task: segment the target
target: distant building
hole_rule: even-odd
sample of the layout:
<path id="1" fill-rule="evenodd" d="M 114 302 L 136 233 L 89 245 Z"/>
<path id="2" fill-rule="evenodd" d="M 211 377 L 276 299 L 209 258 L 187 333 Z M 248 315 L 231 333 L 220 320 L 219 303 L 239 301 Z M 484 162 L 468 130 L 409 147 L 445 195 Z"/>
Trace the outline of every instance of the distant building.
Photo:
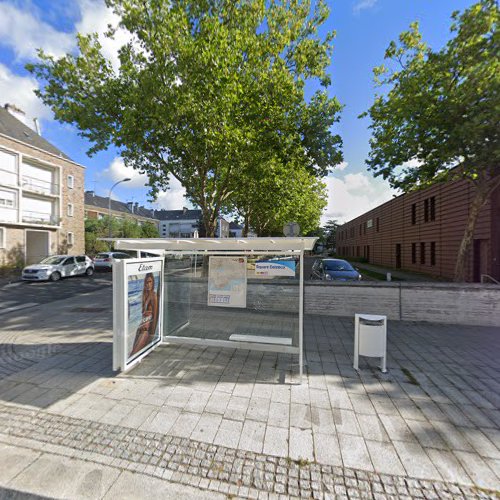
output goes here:
<path id="1" fill-rule="evenodd" d="M 0 265 L 24 265 L 38 261 L 50 254 L 60 253 L 73 255 L 84 253 L 84 167 L 76 163 L 56 147 L 41 137 L 37 121 L 30 123 L 24 113 L 13 105 L 6 105 L 0 108 Z"/>
<path id="2" fill-rule="evenodd" d="M 229 237 L 232 237 L 239 238 L 243 237 L 243 226 L 233 221 L 229 223 Z M 256 235 L 253 231 L 249 230 L 247 237 L 255 237 Z"/>
<path id="3" fill-rule="evenodd" d="M 242 236 L 243 230 L 243 226 L 233 221 L 234 222 L 230 222 L 229 227 L 229 236 L 232 237 L 237 238 L 241 238 Z"/>
<path id="4" fill-rule="evenodd" d="M 154 224 L 158 228 L 159 222 L 155 216 L 155 211 L 151 209 L 147 209 L 138 203 L 128 202 L 122 202 L 111 199 L 111 217 L 118 219 L 131 219 L 141 225 L 147 222 Z M 109 197 L 104 197 L 96 195 L 93 191 L 85 191 L 85 217 L 88 219 L 101 219 L 109 216 Z"/>
<path id="5" fill-rule="evenodd" d="M 155 215 L 159 220 L 159 228 L 160 236 L 166 238 L 193 238 L 197 233 L 199 237 L 205 237 L 205 231 L 201 219 L 202 213 L 200 209 L 189 209 L 185 207 L 181 210 L 157 210 Z M 220 237 L 225 238 L 229 237 L 229 223 L 224 218 L 220 217 L 217 224 L 216 237 Z"/>
<path id="6" fill-rule="evenodd" d="M 364 257 L 368 262 L 388 267 L 420 272 L 448 279 L 453 278 L 459 248 L 465 229 L 470 204 L 474 196 L 474 185 L 464 180 L 436 184 L 428 188 L 399 196 L 348 222 L 338 228 L 337 237 L 337 252 L 344 257 Z M 483 273 L 500 281 L 500 187 L 492 195 L 481 211 L 476 227 L 472 246 L 467 263 L 467 281 L 479 282 Z"/>

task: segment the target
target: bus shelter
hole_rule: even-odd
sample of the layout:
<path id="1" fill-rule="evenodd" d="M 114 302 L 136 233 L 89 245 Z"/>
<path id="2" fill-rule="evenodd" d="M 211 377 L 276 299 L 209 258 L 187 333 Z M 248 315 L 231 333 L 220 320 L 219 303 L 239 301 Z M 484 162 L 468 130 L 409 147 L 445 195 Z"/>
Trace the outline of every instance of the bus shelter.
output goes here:
<path id="1" fill-rule="evenodd" d="M 136 253 L 138 257 L 115 262 L 113 267 L 114 329 L 113 365 L 116 370 L 128 370 L 161 343 L 192 344 L 208 347 L 233 348 L 286 353 L 298 356 L 300 378 L 303 372 L 304 252 L 313 249 L 316 238 L 298 237 L 274 238 L 112 239 L 115 249 Z"/>

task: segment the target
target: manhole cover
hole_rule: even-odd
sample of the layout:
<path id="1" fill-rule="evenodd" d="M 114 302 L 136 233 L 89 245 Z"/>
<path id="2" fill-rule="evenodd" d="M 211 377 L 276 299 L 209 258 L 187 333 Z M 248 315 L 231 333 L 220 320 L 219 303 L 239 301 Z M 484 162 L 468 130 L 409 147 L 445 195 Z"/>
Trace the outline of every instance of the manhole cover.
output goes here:
<path id="1" fill-rule="evenodd" d="M 109 310 L 108 308 L 100 307 L 79 307 L 81 308 L 76 308 L 72 309 L 72 312 L 81 312 L 94 313 L 107 311 Z"/>

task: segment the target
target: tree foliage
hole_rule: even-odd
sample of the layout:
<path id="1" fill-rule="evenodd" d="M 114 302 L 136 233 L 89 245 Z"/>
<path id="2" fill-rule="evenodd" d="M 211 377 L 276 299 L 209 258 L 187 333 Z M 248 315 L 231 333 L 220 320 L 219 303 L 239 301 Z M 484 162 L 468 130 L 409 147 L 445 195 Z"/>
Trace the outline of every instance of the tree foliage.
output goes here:
<path id="1" fill-rule="evenodd" d="M 340 225 L 336 219 L 331 219 L 326 222 L 324 226 L 325 238 L 325 242 L 327 247 L 332 250 L 336 249 L 337 243 L 337 230 Z"/>
<path id="2" fill-rule="evenodd" d="M 100 238 L 107 238 L 109 235 L 109 229 L 110 220 L 108 216 L 101 219 L 85 219 L 85 252 L 90 255 L 94 255 L 100 252 L 109 251 L 109 244 L 104 241 L 100 241 Z M 152 222 L 145 222 L 141 224 L 134 220 L 129 218 L 121 219 L 111 218 L 111 233 L 113 237 L 130 238 L 156 238 L 160 236 L 157 228 Z"/>
<path id="3" fill-rule="evenodd" d="M 368 166 L 376 176 L 380 175 L 394 187 L 407 191 L 437 182 L 464 178 L 475 186 L 475 197 L 469 210 L 469 217 L 459 251 L 455 275 L 457 281 L 464 281 L 468 253 L 479 211 L 489 196 L 500 184 L 499 146 L 500 118 L 500 36 L 498 30 L 499 9 L 496 0 L 481 0 L 462 13 L 456 12 L 452 14 L 451 38 L 442 49 L 434 51 L 422 41 L 418 23 L 413 23 L 408 31 L 401 34 L 398 43 L 392 41 L 384 56 L 390 67 L 380 66 L 374 70 L 376 81 L 387 93 L 376 96 L 374 103 L 366 113 L 371 119 L 372 138 Z"/>
<path id="4" fill-rule="evenodd" d="M 150 2 L 139 0 L 105 0 L 121 19 L 120 27 L 130 33 L 130 42 L 122 46 L 119 53 L 120 65 L 116 71 L 103 55 L 96 35 L 78 36 L 79 53 L 56 59 L 40 51 L 40 62 L 27 68 L 45 84 L 38 94 L 53 110 L 58 120 L 77 125 L 82 135 L 93 143 L 91 154 L 113 145 L 119 148 L 126 164 L 148 174 L 152 195 L 168 187 L 171 178 L 177 178 L 185 188 L 190 201 L 201 208 L 203 221 L 209 236 L 214 234 L 218 214 L 241 208 L 239 201 L 244 181 L 255 177 L 263 159 L 281 164 L 287 175 L 298 170 L 301 177 L 306 172 L 315 177 L 322 177 L 341 160 L 339 136 L 331 134 L 330 127 L 338 118 L 340 106 L 335 98 L 328 98 L 326 90 L 331 80 L 326 72 L 332 49 L 333 32 L 321 39 L 317 30 L 328 18 L 328 10 L 324 0 L 317 0 L 313 9 L 309 0 L 157 0 Z M 308 80 L 319 81 L 319 89 L 310 100 L 305 100 L 304 87 Z"/>

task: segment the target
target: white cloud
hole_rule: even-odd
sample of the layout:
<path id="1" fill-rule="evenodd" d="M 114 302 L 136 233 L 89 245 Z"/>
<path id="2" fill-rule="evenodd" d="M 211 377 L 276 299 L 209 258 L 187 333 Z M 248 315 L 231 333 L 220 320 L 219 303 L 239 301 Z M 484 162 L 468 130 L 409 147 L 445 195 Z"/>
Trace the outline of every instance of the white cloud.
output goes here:
<path id="1" fill-rule="evenodd" d="M 172 179 L 170 183 L 170 189 L 166 191 L 160 192 L 157 198 L 156 204 L 157 208 L 165 209 L 170 210 L 179 210 L 185 206 L 189 208 L 192 206 L 185 197 L 185 190 L 177 179 Z"/>
<path id="2" fill-rule="evenodd" d="M 83 34 L 94 33 L 98 33 L 103 55 L 112 62 L 113 67 L 116 71 L 119 67 L 118 52 L 119 48 L 127 43 L 131 38 L 130 33 L 120 28 L 117 30 L 112 39 L 108 38 L 103 35 L 108 29 L 108 25 L 115 27 L 118 25 L 119 19 L 104 3 L 102 0 L 79 0 L 81 19 L 75 26 L 76 32 Z"/>
<path id="3" fill-rule="evenodd" d="M 48 24 L 37 18 L 33 13 L 26 10 L 23 11 L 8 3 L 0 3 L 0 45 L 5 45 L 13 50 L 17 59 L 25 60 L 32 59 L 36 56 L 36 48 L 42 48 L 48 53 L 55 56 L 60 56 L 69 51 L 74 47 L 74 35 L 58 31 Z"/>
<path id="4" fill-rule="evenodd" d="M 131 180 L 121 185 L 122 188 L 144 188 L 148 181 L 147 175 L 141 174 L 136 170 L 131 167 L 126 166 L 122 158 L 116 157 L 111 163 L 109 167 L 102 171 L 99 177 L 104 180 L 108 180 L 114 183 L 126 178 L 130 178 Z"/>
<path id="5" fill-rule="evenodd" d="M 348 174 L 341 178 L 331 176 L 327 177 L 325 181 L 327 185 L 328 193 L 328 204 L 322 217 L 322 224 L 331 219 L 336 219 L 341 223 L 346 222 L 370 210 L 391 199 L 397 192 L 390 187 L 387 182 L 382 180 L 373 178 L 365 173 L 357 173 L 355 174 Z"/>
<path id="6" fill-rule="evenodd" d="M 362 11 L 362 10 L 366 10 L 372 8 L 376 5 L 377 1 L 378 0 L 360 0 L 354 5 L 353 10 L 356 13 L 358 13 Z"/>
<path id="7" fill-rule="evenodd" d="M 37 98 L 33 91 L 39 87 L 36 80 L 30 77 L 25 77 L 19 76 L 11 72 L 9 68 L 0 63 L 0 92 L 1 100 L 0 105 L 7 103 L 13 104 L 24 111 L 27 119 L 30 123 L 29 126 L 32 126 L 31 122 L 34 117 L 41 118 L 51 118 L 51 111 Z"/>
<path id="8" fill-rule="evenodd" d="M 132 180 L 119 185 L 121 189 L 140 189 L 149 190 L 146 186 L 148 179 L 147 175 L 141 174 L 132 168 L 125 165 L 122 158 L 116 157 L 111 163 L 109 167 L 102 171 L 98 180 L 105 180 L 114 183 L 126 178 L 130 178 Z M 185 198 L 185 190 L 177 179 L 172 179 L 170 183 L 170 188 L 166 191 L 159 192 L 156 202 L 153 203 L 156 209 L 180 209 L 184 206 L 190 206 Z M 111 198 L 118 199 L 114 191 Z M 109 196 L 109 191 L 103 194 L 103 196 Z"/>
<path id="9" fill-rule="evenodd" d="M 340 164 L 335 167 L 335 171 L 344 171 L 348 166 L 348 162 L 344 161 L 340 163 Z"/>
<path id="10" fill-rule="evenodd" d="M 0 45 L 7 46 L 13 50 L 18 60 L 34 60 L 36 56 L 36 51 L 39 47 L 51 55 L 59 57 L 76 49 L 76 34 L 98 33 L 103 55 L 111 61 L 115 69 L 119 67 L 118 54 L 118 49 L 130 40 L 130 35 L 126 30 L 118 29 L 113 39 L 107 38 L 103 35 L 108 29 L 108 25 L 117 26 L 119 19 L 105 4 L 103 0 L 78 0 L 81 19 L 76 23 L 74 33 L 67 33 L 57 30 L 28 10 L 23 10 L 9 3 L 0 3 Z"/>

